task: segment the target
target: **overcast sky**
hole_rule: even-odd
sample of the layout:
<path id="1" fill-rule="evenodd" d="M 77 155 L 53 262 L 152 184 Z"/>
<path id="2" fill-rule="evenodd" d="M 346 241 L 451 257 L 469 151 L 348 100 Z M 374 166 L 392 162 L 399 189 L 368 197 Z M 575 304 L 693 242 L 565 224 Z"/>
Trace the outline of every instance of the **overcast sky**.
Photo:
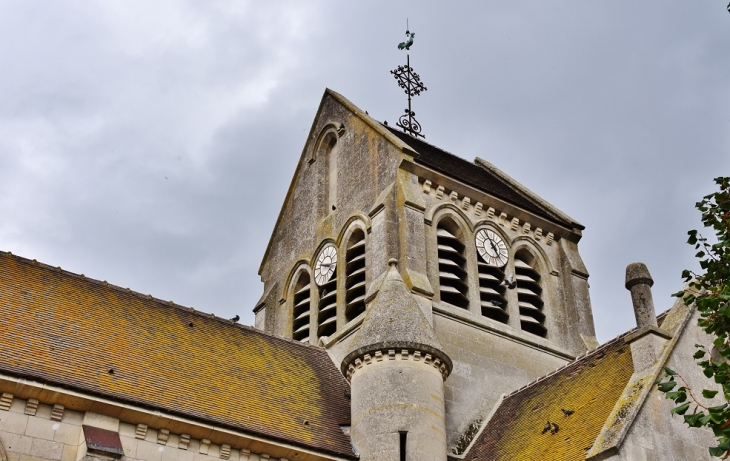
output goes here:
<path id="1" fill-rule="evenodd" d="M 681 269 L 695 267 L 692 248 L 685 244 L 687 231 L 701 224 L 693 203 L 713 190 L 712 177 L 730 174 L 730 15 L 723 0 L 451 2 L 219 1 L 0 1 L 0 249 L 221 316 L 241 315 L 244 323 L 253 324 L 252 308 L 263 290 L 256 272 L 325 87 L 330 87 L 379 120 L 395 122 L 405 107 L 405 97 L 388 71 L 406 60 L 395 45 L 403 40 L 407 19 L 416 36 L 410 62 L 429 89 L 413 102 L 427 140 L 466 159 L 485 158 L 586 226 L 579 248 L 589 271 L 593 309 L 601 343 L 635 326 L 629 294 L 623 286 L 627 263 L 645 261 L 655 279 L 654 296 L 659 313 L 672 305 L 671 293 L 681 288 Z"/>

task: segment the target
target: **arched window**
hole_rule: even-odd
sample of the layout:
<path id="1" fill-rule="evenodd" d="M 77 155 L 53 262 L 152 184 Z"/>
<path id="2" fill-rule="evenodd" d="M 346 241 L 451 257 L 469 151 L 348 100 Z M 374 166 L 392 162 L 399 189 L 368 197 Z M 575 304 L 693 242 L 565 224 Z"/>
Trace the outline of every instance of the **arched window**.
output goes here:
<path id="1" fill-rule="evenodd" d="M 454 221 L 448 218 L 444 218 L 438 222 L 436 233 L 439 275 L 440 295 L 441 301 L 466 309 L 469 308 L 467 269 L 462 231 Z"/>
<path id="2" fill-rule="evenodd" d="M 335 149 L 337 143 L 338 137 L 334 130 L 329 130 L 322 137 L 312 161 L 318 158 L 325 166 L 326 170 L 325 176 L 327 183 L 327 195 L 326 204 L 328 213 L 334 210 L 336 205 L 337 187 L 337 153 Z"/>
<path id="3" fill-rule="evenodd" d="M 317 334 L 319 338 L 330 336 L 336 332 L 337 304 L 337 279 L 338 271 L 336 267 L 331 279 L 319 287 L 319 308 L 317 320 L 318 326 Z"/>
<path id="4" fill-rule="evenodd" d="M 517 252 L 514 259 L 515 275 L 516 285 L 520 316 L 520 323 L 522 330 L 527 331 L 541 337 L 545 337 L 547 333 L 545 325 L 545 316 L 543 310 L 542 289 L 540 285 L 540 278 L 539 269 L 536 258 L 528 251 L 524 249 Z"/>
<path id="5" fill-rule="evenodd" d="M 504 269 L 486 263 L 481 256 L 477 256 L 477 260 L 481 313 L 484 316 L 503 323 L 507 323 L 509 316 L 507 312 L 507 302 L 505 298 L 505 292 L 506 288 L 502 282 L 505 276 Z"/>
<path id="6" fill-rule="evenodd" d="M 360 228 L 353 232 L 348 241 L 346 252 L 346 279 L 345 283 L 346 291 L 346 298 L 345 317 L 347 322 L 352 320 L 365 311 L 366 279 L 365 252 L 365 234 Z"/>
<path id="7" fill-rule="evenodd" d="M 309 340 L 310 336 L 310 314 L 311 310 L 310 295 L 310 275 L 302 270 L 297 281 L 294 285 L 293 304 L 293 317 L 292 338 L 299 341 L 305 342 Z"/>

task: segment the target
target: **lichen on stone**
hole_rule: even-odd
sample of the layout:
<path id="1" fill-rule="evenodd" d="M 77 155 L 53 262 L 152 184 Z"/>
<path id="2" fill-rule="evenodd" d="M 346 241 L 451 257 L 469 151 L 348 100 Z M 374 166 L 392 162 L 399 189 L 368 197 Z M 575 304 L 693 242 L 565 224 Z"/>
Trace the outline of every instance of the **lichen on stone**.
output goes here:
<path id="1" fill-rule="evenodd" d="M 464 453 L 479 430 L 483 421 L 481 418 L 480 418 L 473 421 L 468 425 L 466 429 L 459 437 L 455 445 L 452 449 L 452 453 L 456 455 L 460 455 Z"/>

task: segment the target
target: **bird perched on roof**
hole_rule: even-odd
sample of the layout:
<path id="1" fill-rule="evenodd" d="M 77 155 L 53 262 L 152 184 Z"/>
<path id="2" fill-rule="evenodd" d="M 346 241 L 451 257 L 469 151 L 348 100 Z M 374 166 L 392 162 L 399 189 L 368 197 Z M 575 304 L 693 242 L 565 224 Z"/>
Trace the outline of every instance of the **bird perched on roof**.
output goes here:
<path id="1" fill-rule="evenodd" d="M 551 430 L 551 424 L 549 420 L 546 423 L 546 424 L 543 429 L 542 434 L 544 434 L 549 431 Z"/>
<path id="2" fill-rule="evenodd" d="M 235 323 L 236 323 L 240 320 L 240 316 L 238 315 L 237 315 L 230 319 L 230 321 L 231 321 Z"/>
<path id="3" fill-rule="evenodd" d="M 575 412 L 573 410 L 569 410 L 563 409 L 561 407 L 561 410 L 566 417 L 571 415 Z"/>
<path id="4" fill-rule="evenodd" d="M 514 280 L 514 278 L 513 274 L 509 274 L 500 284 L 501 286 L 505 286 L 510 289 L 514 289 L 516 286 L 516 280 Z"/>
<path id="5" fill-rule="evenodd" d="M 415 33 L 411 33 L 408 31 L 406 31 L 406 35 L 410 37 L 404 42 L 402 42 L 398 45 L 398 49 L 400 50 L 404 49 L 409 50 L 413 43 L 414 39 Z"/>
<path id="6" fill-rule="evenodd" d="M 552 435 L 553 434 L 556 434 L 559 430 L 559 426 L 557 424 L 553 423 L 551 423 L 552 426 L 550 431 Z"/>

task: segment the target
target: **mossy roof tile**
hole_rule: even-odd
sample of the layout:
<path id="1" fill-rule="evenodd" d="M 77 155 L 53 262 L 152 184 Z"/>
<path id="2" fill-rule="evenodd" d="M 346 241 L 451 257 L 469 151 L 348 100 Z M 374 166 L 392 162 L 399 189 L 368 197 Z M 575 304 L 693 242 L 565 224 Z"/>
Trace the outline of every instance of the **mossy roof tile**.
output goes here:
<path id="1" fill-rule="evenodd" d="M 630 348 L 622 336 L 607 343 L 584 357 L 579 358 L 557 371 L 507 396 L 464 456 L 465 461 L 528 461 L 548 459 L 557 461 L 582 460 L 596 439 L 633 373 L 633 364 Z M 557 433 L 543 432 L 547 421 L 558 425 Z M 561 409 L 574 411 L 567 417 Z"/>
<path id="2" fill-rule="evenodd" d="M 42 264 L 0 252 L 0 318 L 4 319 L 0 337 L 0 370 L 6 373 L 72 388 L 242 431 L 355 459 L 349 440 L 342 432 L 339 424 L 350 424 L 350 407 L 346 396 L 349 385 L 323 349 L 268 335 L 258 330 Z"/>

